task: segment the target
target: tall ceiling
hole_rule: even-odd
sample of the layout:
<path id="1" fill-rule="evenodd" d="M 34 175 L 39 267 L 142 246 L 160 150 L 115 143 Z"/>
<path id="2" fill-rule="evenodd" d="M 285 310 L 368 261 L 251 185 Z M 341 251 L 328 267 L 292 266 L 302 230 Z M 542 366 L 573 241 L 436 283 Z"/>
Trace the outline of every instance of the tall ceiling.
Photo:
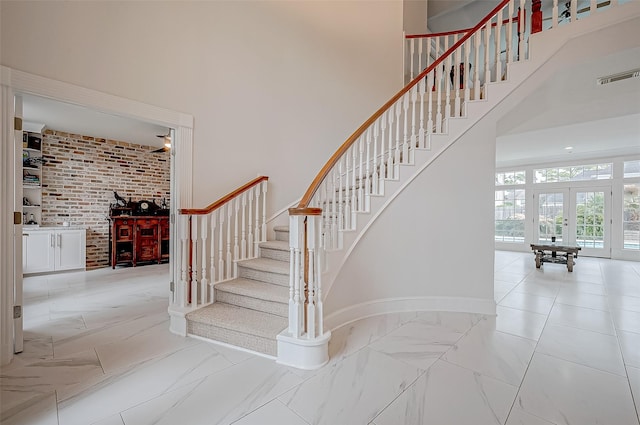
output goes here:
<path id="1" fill-rule="evenodd" d="M 635 68 L 640 69 L 640 47 L 630 52 L 615 55 L 565 70 L 510 112 L 498 125 L 497 162 L 499 166 L 583 157 L 605 156 L 640 152 L 640 77 L 602 86 L 595 85 L 596 78 Z M 52 129 L 158 147 L 162 146 L 163 140 L 155 136 L 168 133 L 168 128 L 112 115 L 35 96 L 24 95 L 24 120 L 42 124 Z M 471 27 L 497 5 L 498 0 L 428 0 L 429 29 L 434 32 Z M 572 151 L 563 149 L 570 146 Z"/>

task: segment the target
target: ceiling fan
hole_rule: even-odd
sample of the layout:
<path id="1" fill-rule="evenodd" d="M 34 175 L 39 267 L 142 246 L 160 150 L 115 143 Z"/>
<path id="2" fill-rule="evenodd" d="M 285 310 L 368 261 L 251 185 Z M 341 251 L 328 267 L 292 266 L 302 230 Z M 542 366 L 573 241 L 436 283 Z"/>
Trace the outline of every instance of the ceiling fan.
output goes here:
<path id="1" fill-rule="evenodd" d="M 571 15 L 571 1 L 566 1 L 564 5 L 565 9 L 561 12 L 559 12 L 558 17 L 558 22 L 561 22 L 565 20 L 570 19 Z M 587 6 L 576 10 L 576 14 L 578 15 L 589 11 L 592 8 L 589 6 Z M 596 8 L 599 8 L 609 6 L 611 2 L 610 0 L 607 0 L 596 4 Z M 553 19 L 552 17 L 548 17 L 543 19 L 544 21 Z"/>
<path id="2" fill-rule="evenodd" d="M 165 139 L 164 140 L 164 146 L 161 148 L 151 151 L 153 153 L 157 153 L 166 152 L 170 150 L 171 148 L 171 129 L 169 129 L 167 134 L 164 134 L 156 135 L 156 137 Z"/>

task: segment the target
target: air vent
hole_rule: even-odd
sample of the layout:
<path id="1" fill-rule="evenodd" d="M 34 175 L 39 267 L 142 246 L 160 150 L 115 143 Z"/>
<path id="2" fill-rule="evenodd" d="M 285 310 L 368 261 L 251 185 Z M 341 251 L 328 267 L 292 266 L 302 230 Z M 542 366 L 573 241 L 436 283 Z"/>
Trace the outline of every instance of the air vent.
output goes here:
<path id="1" fill-rule="evenodd" d="M 612 75 L 598 78 L 597 83 L 598 85 L 602 85 L 619 81 L 624 80 L 630 78 L 636 78 L 640 77 L 640 69 L 635 69 Z"/>

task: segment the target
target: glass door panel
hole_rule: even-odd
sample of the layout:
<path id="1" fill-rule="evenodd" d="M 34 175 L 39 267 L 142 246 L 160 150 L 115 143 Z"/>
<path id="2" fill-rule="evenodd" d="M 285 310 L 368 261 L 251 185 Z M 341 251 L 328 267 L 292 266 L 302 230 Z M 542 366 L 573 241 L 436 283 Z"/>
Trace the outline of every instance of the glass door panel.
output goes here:
<path id="1" fill-rule="evenodd" d="M 603 257 L 610 257 L 610 249 L 609 245 L 610 237 L 610 216 L 611 190 L 608 186 L 601 188 L 576 189 L 572 190 L 572 238 L 577 246 L 582 247 L 581 254 L 585 255 Z"/>
<path id="2" fill-rule="evenodd" d="M 551 243 L 555 237 L 555 243 L 560 244 L 567 243 L 567 223 L 568 225 L 567 214 L 568 190 L 557 190 L 559 191 L 538 192 L 534 193 L 536 204 L 537 213 L 534 218 L 535 230 L 534 240 L 540 243 Z"/>

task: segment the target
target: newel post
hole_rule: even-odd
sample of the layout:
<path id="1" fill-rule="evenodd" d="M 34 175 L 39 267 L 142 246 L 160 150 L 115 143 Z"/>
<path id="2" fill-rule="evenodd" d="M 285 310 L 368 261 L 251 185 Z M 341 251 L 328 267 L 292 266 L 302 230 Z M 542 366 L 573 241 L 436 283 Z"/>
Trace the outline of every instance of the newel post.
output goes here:
<path id="1" fill-rule="evenodd" d="M 542 19 L 543 17 L 541 9 L 541 0 L 532 0 L 532 11 L 531 26 L 532 24 L 531 33 L 533 34 L 542 31 Z"/>
<path id="2" fill-rule="evenodd" d="M 325 364 L 328 360 L 328 343 L 331 333 L 323 329 L 322 295 L 321 288 L 321 260 L 320 231 L 322 224 L 322 210 L 318 208 L 291 208 L 289 212 L 290 218 L 289 239 L 290 243 L 289 316 L 288 327 L 277 336 L 278 349 L 277 362 L 283 364 L 303 369 L 315 369 Z"/>

